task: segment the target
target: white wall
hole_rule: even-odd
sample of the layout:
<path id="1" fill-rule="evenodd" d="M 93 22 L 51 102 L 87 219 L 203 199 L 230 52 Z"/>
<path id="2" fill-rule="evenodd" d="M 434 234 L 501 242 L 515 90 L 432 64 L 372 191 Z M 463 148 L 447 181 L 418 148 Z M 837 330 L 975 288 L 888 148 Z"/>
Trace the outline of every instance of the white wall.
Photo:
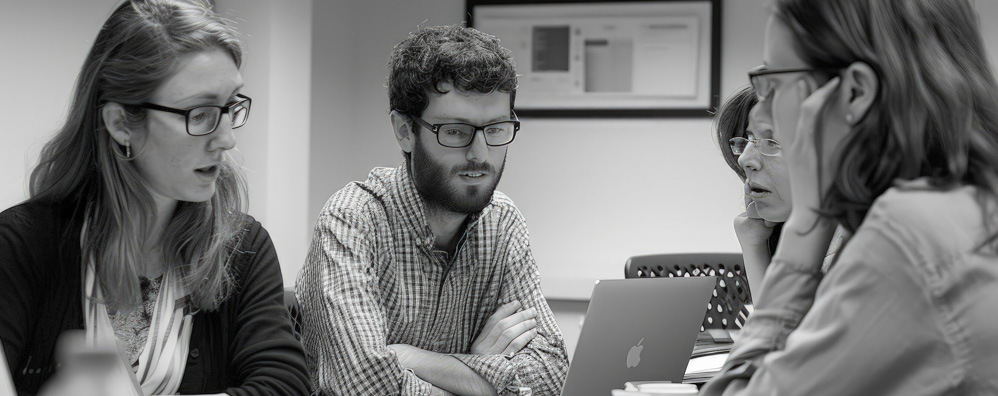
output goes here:
<path id="1" fill-rule="evenodd" d="M 309 211 L 314 221 L 325 201 L 336 191 L 352 180 L 364 180 L 371 169 L 377 166 L 397 166 L 403 157 L 393 137 L 387 111 L 388 99 L 385 87 L 387 72 L 386 65 L 393 46 L 421 24 L 427 26 L 459 22 L 464 6 L 464 0 L 405 1 L 401 0 L 383 0 L 363 2 L 338 0 L 315 2 L 313 11 L 312 106 L 312 140 L 310 172 Z"/>
<path id="2" fill-rule="evenodd" d="M 55 6 L 50 2 L 28 1 L 0 1 L 0 211 L 27 199 L 26 173 L 36 164 L 40 149 L 61 125 L 65 119 L 76 77 L 99 29 L 117 0 L 93 0 L 87 3 L 66 0 Z"/>
<path id="3" fill-rule="evenodd" d="M 249 187 L 249 213 L 258 219 L 269 231 L 280 259 L 285 285 L 292 286 L 297 272 L 304 260 L 310 236 L 310 226 L 315 217 L 308 211 L 309 167 L 311 132 L 311 112 L 312 0 L 285 0 L 279 3 L 267 0 L 216 0 L 216 11 L 235 21 L 247 47 L 243 67 L 244 93 L 254 99 L 251 117 L 247 125 L 236 131 L 238 139 L 236 158 L 241 160 L 246 171 Z"/>

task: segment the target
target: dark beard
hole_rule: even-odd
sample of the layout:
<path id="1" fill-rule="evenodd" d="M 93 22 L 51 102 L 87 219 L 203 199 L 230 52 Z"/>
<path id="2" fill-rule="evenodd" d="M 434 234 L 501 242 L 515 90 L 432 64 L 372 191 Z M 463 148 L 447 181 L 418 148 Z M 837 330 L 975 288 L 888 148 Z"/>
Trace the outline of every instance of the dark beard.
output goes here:
<path id="1" fill-rule="evenodd" d="M 481 212 L 489 203 L 503 172 L 505 164 L 505 156 L 498 172 L 487 163 L 476 164 L 468 162 L 465 166 L 447 170 L 444 165 L 438 163 L 424 153 L 419 145 L 418 138 L 408 162 L 409 171 L 416 189 L 428 205 L 435 205 L 451 212 L 465 214 L 473 214 Z M 471 171 L 486 172 L 493 177 L 491 185 L 468 186 L 462 190 L 448 184 L 453 176 L 462 171 Z"/>

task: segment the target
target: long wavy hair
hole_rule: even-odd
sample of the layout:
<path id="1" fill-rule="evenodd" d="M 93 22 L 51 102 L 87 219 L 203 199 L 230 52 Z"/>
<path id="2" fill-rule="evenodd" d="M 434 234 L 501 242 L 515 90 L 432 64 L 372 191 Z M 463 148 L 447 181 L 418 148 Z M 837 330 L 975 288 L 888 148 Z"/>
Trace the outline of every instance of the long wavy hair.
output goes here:
<path id="1" fill-rule="evenodd" d="M 240 67 L 242 59 L 242 45 L 230 23 L 216 15 L 205 0 L 132 0 L 121 3 L 107 19 L 97 36 L 78 77 L 68 117 L 59 131 L 43 148 L 39 162 L 30 175 L 30 201 L 55 202 L 74 201 L 77 207 L 85 207 L 87 229 L 81 247 L 84 266 L 93 256 L 97 277 L 105 292 L 105 303 L 126 310 L 141 304 L 141 289 L 137 266 L 151 221 L 156 215 L 153 199 L 142 175 L 105 129 L 101 107 L 107 100 L 133 105 L 147 101 L 160 84 L 174 73 L 178 59 L 187 54 L 212 48 L 223 48 Z M 183 269 L 185 287 L 194 303 L 199 309 L 214 310 L 231 292 L 233 280 L 227 265 L 233 248 L 238 242 L 244 221 L 238 211 L 244 209 L 245 183 L 239 168 L 226 156 L 216 183 L 216 193 L 207 202 L 180 202 L 164 233 L 162 248 L 166 265 Z M 127 125 L 140 126 L 145 117 L 145 110 L 125 105 Z"/>
<path id="2" fill-rule="evenodd" d="M 853 128 L 834 154 L 832 187 L 822 199 L 821 212 L 854 232 L 862 222 L 873 201 L 890 187 L 895 179 L 910 180 L 927 176 L 933 188 L 946 189 L 966 184 L 978 187 L 978 200 L 989 216 L 994 214 L 987 203 L 998 195 L 998 88 L 983 43 L 977 14 L 968 0 L 775 0 L 775 15 L 794 32 L 796 51 L 811 67 L 843 68 L 858 60 L 869 64 L 879 76 L 879 93 L 870 111 Z"/>

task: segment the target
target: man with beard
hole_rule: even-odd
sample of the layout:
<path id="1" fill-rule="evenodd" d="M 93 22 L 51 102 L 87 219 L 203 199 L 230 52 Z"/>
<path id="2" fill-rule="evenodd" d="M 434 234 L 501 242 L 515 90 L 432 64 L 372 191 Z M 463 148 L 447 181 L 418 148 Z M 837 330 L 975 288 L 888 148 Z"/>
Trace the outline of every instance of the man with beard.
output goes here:
<path id="1" fill-rule="evenodd" d="M 496 38 L 470 28 L 449 26 L 421 29 L 396 46 L 389 63 L 388 85 L 393 131 L 405 158 L 400 168 L 375 168 L 364 182 L 353 182 L 330 197 L 317 222 L 309 256 L 297 279 L 297 296 L 302 313 L 303 340 L 315 386 L 321 393 L 347 395 L 512 394 L 558 395 L 569 365 L 562 335 L 541 292 L 538 269 L 530 251 L 526 223 L 510 199 L 495 189 L 501 177 L 508 148 L 520 126 L 512 110 L 516 84 L 515 62 Z"/>

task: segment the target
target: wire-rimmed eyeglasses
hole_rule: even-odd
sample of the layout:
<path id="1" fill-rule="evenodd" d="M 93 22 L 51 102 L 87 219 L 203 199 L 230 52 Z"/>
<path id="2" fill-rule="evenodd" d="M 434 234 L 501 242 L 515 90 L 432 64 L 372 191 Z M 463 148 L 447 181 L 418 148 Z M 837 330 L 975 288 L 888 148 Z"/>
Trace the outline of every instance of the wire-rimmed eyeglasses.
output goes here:
<path id="1" fill-rule="evenodd" d="M 737 156 L 743 154 L 749 143 L 753 143 L 759 152 L 767 156 L 775 156 L 780 154 L 782 149 L 779 143 L 772 139 L 752 139 L 740 137 L 734 137 L 729 140 L 729 146 L 733 154 Z"/>

